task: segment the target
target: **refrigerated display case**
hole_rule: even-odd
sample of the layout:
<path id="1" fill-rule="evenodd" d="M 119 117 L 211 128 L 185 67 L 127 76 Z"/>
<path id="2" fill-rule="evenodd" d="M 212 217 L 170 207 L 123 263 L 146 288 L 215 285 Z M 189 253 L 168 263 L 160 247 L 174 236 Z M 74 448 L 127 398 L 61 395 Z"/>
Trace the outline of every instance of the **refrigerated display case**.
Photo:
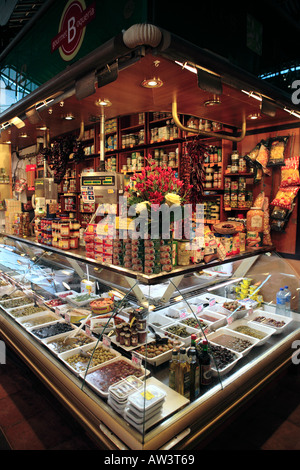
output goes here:
<path id="1" fill-rule="evenodd" d="M 28 238 L 24 239 L 11 235 L 2 234 L 0 249 L 1 300 L 0 333 L 1 339 L 18 354 L 76 418 L 101 448 L 142 450 L 194 449 L 230 416 L 279 374 L 293 361 L 297 354 L 296 341 L 300 339 L 299 278 L 287 262 L 276 253 L 272 246 L 225 258 L 221 265 L 218 261 L 183 267 L 175 267 L 171 272 L 157 275 L 145 275 L 116 266 L 97 263 L 80 250 L 65 252 L 53 247 L 46 247 Z M 189 350 L 193 333 L 198 340 L 207 339 L 211 356 L 211 381 L 200 387 L 200 395 L 194 399 L 171 388 L 169 382 L 169 363 L 173 349 L 183 347 Z M 276 292 L 287 284 L 292 294 L 291 308 L 279 315 L 276 311 Z M 119 335 L 121 328 L 124 345 Z"/>

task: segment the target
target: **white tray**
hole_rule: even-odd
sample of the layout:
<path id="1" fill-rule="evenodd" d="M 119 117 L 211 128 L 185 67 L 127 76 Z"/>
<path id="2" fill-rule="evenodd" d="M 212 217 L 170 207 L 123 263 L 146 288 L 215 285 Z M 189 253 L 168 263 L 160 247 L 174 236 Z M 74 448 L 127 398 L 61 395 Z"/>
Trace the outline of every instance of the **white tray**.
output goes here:
<path id="1" fill-rule="evenodd" d="M 206 321 L 210 323 L 210 328 L 215 330 L 216 329 L 227 325 L 227 316 L 216 312 L 212 310 L 208 307 L 201 312 L 197 314 L 197 317 L 204 320 L 206 323 Z M 206 318 L 203 318 L 203 314 L 205 316 L 206 314 L 215 318 L 215 321 L 206 320 Z"/>
<path id="2" fill-rule="evenodd" d="M 24 324 L 28 321 L 33 320 L 31 319 L 41 318 L 41 319 L 47 315 L 48 316 L 52 318 L 53 319 L 45 322 L 46 323 L 41 323 L 38 325 L 33 325 L 41 327 L 43 325 L 54 322 L 60 319 L 60 317 L 56 315 L 53 311 L 49 310 L 50 311 L 41 312 L 31 315 L 23 317 L 16 318 L 16 319 L 20 325 L 22 325 L 26 330 L 34 326 L 27 326 Z"/>
<path id="3" fill-rule="evenodd" d="M 17 321 L 19 321 L 21 317 L 22 318 L 26 318 L 35 314 L 40 313 L 44 313 L 42 314 L 48 313 L 52 312 L 51 311 L 45 307 L 41 306 L 37 306 L 40 308 L 43 308 L 43 310 L 34 313 L 29 315 L 25 315 L 19 316 L 13 315 L 19 312 L 17 311 L 21 311 L 28 307 L 34 307 L 34 304 L 30 304 L 32 305 L 28 305 L 11 309 L 8 310 L 8 313 Z"/>
<path id="4" fill-rule="evenodd" d="M 156 356 L 151 358 L 149 357 L 146 358 L 144 354 L 139 353 L 138 350 L 141 345 L 140 345 L 132 352 L 135 354 L 139 357 L 145 362 L 148 363 L 153 366 L 157 366 L 170 360 L 172 355 L 172 348 L 165 352 Z M 176 348 L 181 347 L 185 344 L 181 341 L 178 346 L 176 343 Z"/>
<path id="5" fill-rule="evenodd" d="M 115 364 L 116 362 L 120 363 L 119 366 L 122 366 L 124 362 L 131 365 L 137 370 L 141 371 L 141 375 L 139 375 L 139 378 L 142 379 L 151 373 L 143 367 L 139 368 L 133 364 L 130 360 L 123 356 L 121 357 L 114 359 L 108 363 L 105 363 L 99 366 L 92 371 L 87 371 L 89 372 L 85 373 L 79 375 L 84 379 L 85 378 L 86 383 L 102 397 L 107 398 L 109 394 L 108 389 L 96 385 L 92 382 L 91 378 L 91 374 L 96 375 L 97 371 L 107 367 L 109 368 Z M 127 377 L 126 373 L 124 373 L 124 376 L 116 378 L 115 382 L 114 381 L 110 384 L 117 382 L 122 378 Z M 133 375 L 131 373 L 127 375 Z"/>
<path id="6" fill-rule="evenodd" d="M 200 332 L 202 331 L 199 329 L 192 328 L 184 325 L 186 329 L 187 332 L 189 333 L 187 337 L 182 337 L 171 333 L 169 334 L 173 336 L 168 336 L 169 333 L 167 331 L 168 328 L 174 325 L 178 324 L 181 326 L 183 325 L 178 322 L 174 322 L 166 327 L 162 328 L 162 332 L 165 334 L 166 333 L 169 338 L 173 340 L 175 339 L 180 342 L 182 342 L 185 346 L 189 346 L 191 342 L 191 336 L 192 334 L 196 334 L 198 337 Z"/>
<path id="7" fill-rule="evenodd" d="M 42 342 L 46 339 L 55 338 L 61 333 L 57 333 L 57 335 L 50 336 L 46 338 L 41 338 L 35 334 L 35 331 L 41 328 L 43 328 L 43 326 L 39 326 L 37 327 L 33 327 L 28 329 L 28 330 L 38 341 Z M 79 328 L 72 324 L 67 324 L 70 325 L 72 329 L 69 331 L 63 333 L 67 333 L 70 334 L 72 331 L 74 329 Z M 53 323 L 68 323 L 63 319 L 61 319 L 56 322 Z M 48 326 L 47 324 L 46 327 Z"/>
<path id="8" fill-rule="evenodd" d="M 232 352 L 235 357 L 236 358 L 232 361 L 226 366 L 218 370 L 213 359 L 212 360 L 212 366 L 211 368 L 212 376 L 216 377 L 221 376 L 223 376 L 229 373 L 241 358 L 243 357 L 242 354 L 231 350 L 230 349 L 216 344 L 216 346 L 220 346 L 223 349 L 227 349 L 231 352 Z"/>
<path id="9" fill-rule="evenodd" d="M 242 351 L 237 351 L 225 345 L 226 346 L 220 345 L 234 352 L 238 352 L 243 355 L 241 356 L 246 356 L 250 351 L 258 342 L 258 340 L 254 338 L 245 335 L 238 332 L 234 332 L 226 327 L 222 327 L 215 332 L 207 336 L 207 340 L 217 345 L 219 345 L 220 344 L 215 341 L 214 341 L 217 337 L 223 334 L 224 334 L 235 337 L 245 340 L 249 341 L 251 344 L 250 346 L 246 348 Z"/>
<path id="10" fill-rule="evenodd" d="M 87 345 L 80 347 L 58 354 L 58 356 L 67 367 L 74 373 L 78 376 L 84 372 L 85 372 L 85 369 L 81 370 L 79 370 L 71 365 L 67 360 L 70 357 L 76 354 L 80 354 L 81 351 L 88 352 L 92 353 L 95 348 L 95 344 L 87 344 Z M 114 357 L 104 362 L 103 361 L 103 365 L 108 363 L 116 358 L 121 356 L 121 354 L 115 350 L 111 348 L 104 346 L 102 342 L 98 342 L 96 349 L 100 346 L 106 350 L 109 350 L 113 353 Z M 92 371 L 98 368 L 99 365 L 93 367 L 89 367 L 88 371 Z M 87 361 L 86 365 L 87 367 L 88 363 Z"/>
<path id="11" fill-rule="evenodd" d="M 92 293 L 90 294 L 89 299 L 82 301 L 75 301 L 76 297 L 86 295 L 83 293 L 78 293 L 65 297 L 67 298 L 61 300 L 65 300 L 69 303 L 78 307 L 82 307 L 87 305 L 92 301 L 100 298 L 100 296 Z"/>
<path id="12" fill-rule="evenodd" d="M 247 318 L 251 321 L 255 322 L 255 324 L 259 325 L 263 325 L 274 329 L 275 331 L 274 335 L 275 334 L 279 334 L 283 332 L 291 322 L 293 319 L 289 317 L 287 317 L 283 315 L 279 315 L 274 313 L 270 313 L 266 311 L 262 310 L 255 310 L 253 313 L 249 314 Z M 268 323 L 263 323 L 257 322 L 256 323 L 255 318 L 259 316 L 263 316 L 267 319 L 271 319 L 277 321 L 284 321 L 285 323 L 282 327 L 277 327 L 273 325 L 269 325 Z"/>
<path id="13" fill-rule="evenodd" d="M 71 333 L 67 332 L 66 333 L 62 333 L 57 335 L 56 336 L 43 339 L 42 342 L 51 352 L 57 356 L 63 353 L 64 352 L 59 352 L 55 350 L 55 348 L 51 346 L 52 341 L 63 339 Z M 88 346 L 89 345 L 93 345 L 93 348 L 97 342 L 98 341 L 96 337 L 90 336 L 86 334 L 82 329 L 80 333 L 84 335 L 88 338 L 92 340 L 91 343 L 87 343 Z M 72 351 L 77 348 L 79 348 L 78 344 L 74 343 L 74 347 L 70 349 L 67 350 L 69 351 L 63 351 L 66 352 Z M 82 347 L 81 348 L 87 345 L 85 345 L 79 347 Z"/>
<path id="14" fill-rule="evenodd" d="M 241 320 L 237 320 L 235 321 L 231 324 L 226 327 L 226 328 L 231 330 L 235 332 L 235 328 L 239 326 L 247 326 L 265 334 L 264 338 L 260 339 L 258 338 L 257 337 L 258 341 L 255 346 L 260 346 L 266 343 L 272 335 L 276 333 L 276 329 L 268 327 L 257 322 L 252 322 L 248 320 L 242 319 Z M 241 333 L 247 336 L 252 337 L 254 336 L 248 335 L 247 335 L 247 333 Z"/>

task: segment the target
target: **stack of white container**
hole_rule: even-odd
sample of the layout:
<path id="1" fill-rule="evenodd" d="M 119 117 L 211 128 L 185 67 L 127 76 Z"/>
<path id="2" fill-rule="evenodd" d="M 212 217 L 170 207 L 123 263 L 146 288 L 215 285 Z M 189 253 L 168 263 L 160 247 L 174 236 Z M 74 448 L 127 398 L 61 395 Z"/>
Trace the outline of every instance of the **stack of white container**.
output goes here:
<path id="1" fill-rule="evenodd" d="M 145 431 L 159 419 L 161 415 L 163 404 L 165 400 L 166 393 L 158 387 L 152 384 L 148 384 L 133 376 L 130 376 L 109 387 L 108 403 L 114 410 L 120 414 L 132 425 L 141 432 Z"/>
<path id="2" fill-rule="evenodd" d="M 141 432 L 145 431 L 159 420 L 162 412 L 163 404 L 165 400 L 166 393 L 155 385 L 149 384 L 138 391 L 132 394 L 128 397 L 127 404 L 125 408 L 124 415 L 125 420 Z"/>

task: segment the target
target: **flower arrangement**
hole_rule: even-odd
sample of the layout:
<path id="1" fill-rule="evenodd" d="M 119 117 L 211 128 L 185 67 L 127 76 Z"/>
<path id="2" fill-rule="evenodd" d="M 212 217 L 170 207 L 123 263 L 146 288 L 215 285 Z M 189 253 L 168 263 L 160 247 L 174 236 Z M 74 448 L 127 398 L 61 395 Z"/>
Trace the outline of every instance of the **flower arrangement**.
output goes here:
<path id="1" fill-rule="evenodd" d="M 133 189 L 129 184 L 125 189 L 128 194 L 128 204 L 131 206 L 136 204 L 136 212 L 140 212 L 145 208 L 150 209 L 151 205 L 157 205 L 168 204 L 169 206 L 176 205 L 181 205 L 187 201 L 192 185 L 189 185 L 185 193 L 183 188 L 184 184 L 181 180 L 176 177 L 174 170 L 170 167 L 164 168 L 156 165 L 155 161 L 149 159 L 147 164 L 140 173 L 135 173 L 130 180 L 136 183 Z"/>

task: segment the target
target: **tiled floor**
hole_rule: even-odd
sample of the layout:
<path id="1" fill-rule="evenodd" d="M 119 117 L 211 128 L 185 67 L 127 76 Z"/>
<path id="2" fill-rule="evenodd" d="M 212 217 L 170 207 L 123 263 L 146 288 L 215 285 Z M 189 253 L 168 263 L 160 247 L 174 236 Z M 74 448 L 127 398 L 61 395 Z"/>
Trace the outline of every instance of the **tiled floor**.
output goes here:
<path id="1" fill-rule="evenodd" d="M 96 450 L 95 446 L 82 429 L 43 385 L 19 360 L 15 355 L 8 351 L 6 365 L 0 364 L 0 450 Z M 277 382 L 268 388 L 264 394 L 248 406 L 246 410 L 218 435 L 205 446 L 203 450 L 300 450 L 300 373 L 295 367 Z"/>

